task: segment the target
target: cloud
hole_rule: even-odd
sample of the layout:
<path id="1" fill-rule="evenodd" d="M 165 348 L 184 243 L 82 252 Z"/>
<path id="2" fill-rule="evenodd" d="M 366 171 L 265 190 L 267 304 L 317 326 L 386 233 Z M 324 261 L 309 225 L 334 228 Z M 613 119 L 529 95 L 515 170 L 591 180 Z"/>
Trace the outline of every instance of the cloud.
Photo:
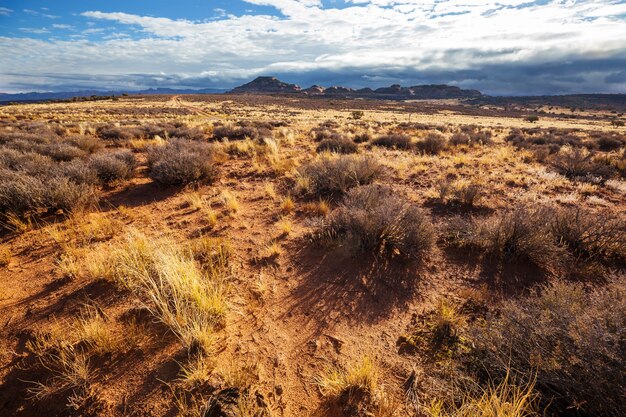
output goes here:
<path id="1" fill-rule="evenodd" d="M 274 7 L 283 16 L 255 15 L 232 16 L 225 13 L 206 21 L 177 20 L 118 12 L 87 11 L 81 15 L 92 22 L 107 21 L 112 27 L 98 30 L 103 36 L 97 41 L 81 39 L 47 40 L 8 37 L 0 38 L 0 55 L 5 63 L 0 83 L 12 89 L 18 88 L 15 74 L 21 74 L 26 62 L 32 70 L 29 81 L 20 82 L 20 88 L 34 79 L 56 86 L 66 86 L 72 78 L 79 85 L 110 87 L 116 83 L 140 88 L 156 83 L 160 86 L 228 87 L 257 75 L 277 74 L 302 84 L 313 83 L 345 84 L 357 87 L 394 83 L 441 82 L 476 88 L 493 94 L 552 93 L 583 91 L 626 92 L 626 87 L 618 81 L 626 51 L 626 5 L 622 1 L 570 0 L 347 0 L 343 8 L 324 6 L 320 0 L 245 0 L 249 4 Z M 132 37 L 116 36 L 125 29 L 135 30 Z M 67 68 L 72 68 L 71 78 L 65 77 Z"/>
<path id="2" fill-rule="evenodd" d="M 0 7 L 0 16 L 9 16 L 13 11 L 14 10 L 4 7 Z"/>

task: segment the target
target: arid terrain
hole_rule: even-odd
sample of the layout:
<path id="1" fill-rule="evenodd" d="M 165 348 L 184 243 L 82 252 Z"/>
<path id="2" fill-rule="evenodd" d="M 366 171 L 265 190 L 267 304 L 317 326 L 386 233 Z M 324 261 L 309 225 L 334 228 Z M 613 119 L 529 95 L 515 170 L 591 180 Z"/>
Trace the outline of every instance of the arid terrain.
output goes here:
<path id="1" fill-rule="evenodd" d="M 0 416 L 219 416 L 223 417 L 422 416 L 621 416 L 625 407 L 626 237 L 626 116 L 611 105 L 569 107 L 534 102 L 468 104 L 457 100 L 386 101 L 251 95 L 122 96 L 109 100 L 0 106 Z"/>

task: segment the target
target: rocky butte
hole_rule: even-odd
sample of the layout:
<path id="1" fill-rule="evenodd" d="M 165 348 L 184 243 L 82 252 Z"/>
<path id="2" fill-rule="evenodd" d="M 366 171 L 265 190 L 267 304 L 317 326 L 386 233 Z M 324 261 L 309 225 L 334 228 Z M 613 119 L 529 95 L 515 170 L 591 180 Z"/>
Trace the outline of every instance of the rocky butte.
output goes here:
<path id="1" fill-rule="evenodd" d="M 274 77 L 263 76 L 229 91 L 233 94 L 298 94 L 307 96 L 345 98 L 372 98 L 398 100 L 423 99 L 475 99 L 483 96 L 481 92 L 477 90 L 462 89 L 458 87 L 443 84 L 423 85 L 404 87 L 398 84 L 373 90 L 369 88 L 355 89 L 339 86 L 323 87 L 316 84 L 304 90 L 299 85 L 286 83 Z"/>

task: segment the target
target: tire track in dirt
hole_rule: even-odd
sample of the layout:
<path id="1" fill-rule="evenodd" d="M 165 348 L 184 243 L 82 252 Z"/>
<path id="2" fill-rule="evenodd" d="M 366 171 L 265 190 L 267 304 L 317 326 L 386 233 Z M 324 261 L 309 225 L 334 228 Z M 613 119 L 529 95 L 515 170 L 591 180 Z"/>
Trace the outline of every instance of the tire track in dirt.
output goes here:
<path id="1" fill-rule="evenodd" d="M 187 109 L 197 114 L 198 115 L 206 117 L 210 119 L 210 121 L 218 121 L 222 119 L 222 117 L 216 116 L 198 107 L 190 105 L 186 103 L 181 100 L 180 96 L 173 96 L 171 100 L 173 105 L 182 107 Z"/>

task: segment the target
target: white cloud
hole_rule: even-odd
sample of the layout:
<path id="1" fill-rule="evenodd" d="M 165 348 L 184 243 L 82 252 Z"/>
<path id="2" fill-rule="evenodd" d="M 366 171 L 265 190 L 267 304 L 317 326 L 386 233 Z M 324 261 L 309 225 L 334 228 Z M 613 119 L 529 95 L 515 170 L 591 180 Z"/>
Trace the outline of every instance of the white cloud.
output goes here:
<path id="1" fill-rule="evenodd" d="M 624 18 L 626 6 L 622 1 L 574 0 L 554 0 L 542 5 L 532 5 L 526 0 L 350 0 L 344 9 L 324 8 L 319 0 L 245 0 L 251 4 L 275 7 L 284 17 L 246 15 L 238 17 L 226 15 L 216 20 L 202 22 L 96 11 L 82 13 L 89 19 L 114 22 L 119 27 L 108 29 L 111 33 L 98 42 L 0 38 L 0 52 L 6 73 L 20 73 L 25 67 L 41 69 L 33 73 L 62 74 L 70 70 L 75 74 L 99 74 L 103 76 L 170 73 L 168 80 L 182 82 L 211 75 L 210 81 L 228 83 L 260 74 L 314 71 L 362 73 L 372 79 L 385 78 L 387 73 L 402 73 L 408 78 L 424 73 L 470 71 L 486 67 L 535 65 L 593 59 L 599 60 L 626 59 L 626 24 Z M 143 38 L 133 39 L 111 35 L 120 31 L 119 25 L 139 28 Z"/>
<path id="2" fill-rule="evenodd" d="M 0 7 L 0 16 L 9 16 L 13 11 L 14 10 L 4 7 Z"/>

